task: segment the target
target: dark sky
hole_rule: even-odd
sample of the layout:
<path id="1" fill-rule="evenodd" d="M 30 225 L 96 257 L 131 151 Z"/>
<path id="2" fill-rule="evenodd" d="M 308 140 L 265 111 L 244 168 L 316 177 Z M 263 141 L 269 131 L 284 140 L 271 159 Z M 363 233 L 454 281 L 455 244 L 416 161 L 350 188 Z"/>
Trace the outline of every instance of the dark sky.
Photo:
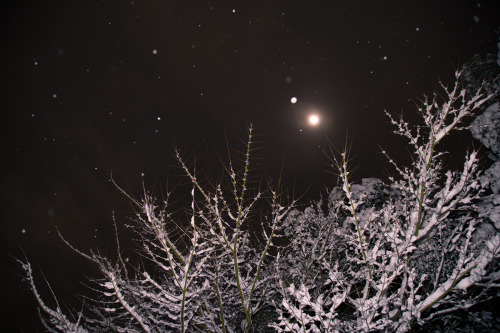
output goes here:
<path id="1" fill-rule="evenodd" d="M 475 54 L 497 53 L 500 1 L 406 1 L 168 1 L 13 1 L 1 4 L 1 139 L 2 231 L 2 322 L 13 330 L 34 331 L 36 320 L 35 303 L 16 274 L 21 271 L 11 256 L 22 256 L 21 247 L 40 273 L 40 267 L 59 295 L 78 305 L 70 290 L 82 290 L 78 281 L 88 266 L 55 236 L 55 226 L 81 250 L 98 247 L 103 251 L 113 251 L 110 233 L 112 210 L 126 217 L 133 210 L 110 182 L 111 171 L 115 180 L 135 196 L 141 196 L 141 173 L 145 174 L 145 184 L 160 195 L 167 185 L 180 182 L 172 155 L 175 145 L 204 174 L 221 175 L 219 156 L 226 160 L 226 135 L 231 149 L 242 150 L 248 124 L 252 123 L 258 138 L 254 177 L 277 180 L 282 164 L 284 183 L 299 195 L 309 188 L 303 200 L 316 199 L 325 188 L 335 186 L 335 177 L 329 174 L 324 150 L 328 148 L 326 136 L 340 149 L 348 136 L 357 170 L 353 178 L 382 177 L 386 168 L 378 148 L 379 144 L 400 155 L 402 151 L 401 142 L 392 136 L 383 109 L 397 115 L 403 110 L 410 118 L 415 109 L 412 99 L 434 91 L 439 79 L 450 84 L 454 71 Z M 317 113 L 322 121 L 316 128 L 306 124 L 309 113 Z"/>

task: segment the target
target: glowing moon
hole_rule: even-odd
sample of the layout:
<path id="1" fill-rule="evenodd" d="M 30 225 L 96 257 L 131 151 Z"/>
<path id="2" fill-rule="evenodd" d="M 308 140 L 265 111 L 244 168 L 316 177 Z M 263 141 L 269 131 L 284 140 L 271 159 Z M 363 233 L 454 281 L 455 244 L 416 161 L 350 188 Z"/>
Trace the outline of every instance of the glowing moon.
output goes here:
<path id="1" fill-rule="evenodd" d="M 315 114 L 311 114 L 310 116 L 309 114 L 308 121 L 311 126 L 317 126 L 319 124 L 320 120 L 319 116 Z"/>

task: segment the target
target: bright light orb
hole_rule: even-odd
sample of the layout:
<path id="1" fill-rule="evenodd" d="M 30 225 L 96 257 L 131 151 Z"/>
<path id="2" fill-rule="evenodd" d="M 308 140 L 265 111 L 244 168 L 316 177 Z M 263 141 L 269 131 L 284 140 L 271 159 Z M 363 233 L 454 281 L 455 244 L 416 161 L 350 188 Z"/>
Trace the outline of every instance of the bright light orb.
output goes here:
<path id="1" fill-rule="evenodd" d="M 296 97 L 292 97 L 291 99 L 291 103 L 294 104 L 297 102 L 297 98 Z"/>
<path id="2" fill-rule="evenodd" d="M 308 121 L 311 126 L 317 126 L 319 124 L 320 120 L 319 116 L 315 114 L 311 114 L 308 118 Z"/>

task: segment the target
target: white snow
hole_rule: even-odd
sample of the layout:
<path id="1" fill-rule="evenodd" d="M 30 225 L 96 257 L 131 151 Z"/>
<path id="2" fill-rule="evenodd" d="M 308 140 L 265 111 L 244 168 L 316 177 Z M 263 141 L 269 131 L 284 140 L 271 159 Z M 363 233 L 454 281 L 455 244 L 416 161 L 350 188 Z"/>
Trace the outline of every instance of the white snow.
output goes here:
<path id="1" fill-rule="evenodd" d="M 500 192 L 500 161 L 499 161 L 495 163 L 487 170 L 484 173 L 480 178 L 480 181 L 483 188 L 485 188 L 489 187 L 494 194 L 499 194 Z"/>
<path id="2" fill-rule="evenodd" d="M 500 103 L 497 102 L 487 107 L 485 111 L 480 115 L 474 119 L 470 126 L 470 130 L 474 138 L 478 140 L 485 146 L 491 150 L 491 152 L 497 157 L 491 159 L 500 160 Z"/>

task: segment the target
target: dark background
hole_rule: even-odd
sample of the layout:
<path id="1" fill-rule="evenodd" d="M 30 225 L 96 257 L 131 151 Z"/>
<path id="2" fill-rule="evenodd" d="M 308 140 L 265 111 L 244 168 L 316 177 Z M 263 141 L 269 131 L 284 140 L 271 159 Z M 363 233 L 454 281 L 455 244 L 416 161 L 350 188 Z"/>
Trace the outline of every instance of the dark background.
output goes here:
<path id="1" fill-rule="evenodd" d="M 1 298 L 2 331 L 41 332 L 36 313 L 36 303 L 19 275 L 21 270 L 14 257 L 23 258 L 23 251 L 33 264 L 42 293 L 50 301 L 50 292 L 43 285 L 42 271 L 59 297 L 79 309 L 78 293 L 86 293 L 84 276 L 93 275 L 94 269 L 65 246 L 55 233 L 55 226 L 75 246 L 86 251 L 94 247 L 105 253 L 113 253 L 112 210 L 123 219 L 134 210 L 109 180 L 112 172 L 116 182 L 135 197 L 141 198 L 143 172 L 146 187 L 160 196 L 170 187 L 183 182 L 172 155 L 175 146 L 200 173 L 219 179 L 223 172 L 219 160 L 227 161 L 226 142 L 231 151 L 244 149 L 248 124 L 253 124 L 257 138 L 253 178 L 276 183 L 283 165 L 283 180 L 291 195 L 302 196 L 302 203 L 317 199 L 335 184 L 335 176 L 328 173 L 328 139 L 340 150 L 346 141 L 352 145 L 354 180 L 369 177 L 383 178 L 389 168 L 378 151 L 381 144 L 400 160 L 408 161 L 403 141 L 393 136 L 383 109 L 414 119 L 414 100 L 437 89 L 438 80 L 452 84 L 454 71 L 476 54 L 497 53 L 500 1 L 276 1 L 105 1 L 57 1 L 3 2 L 1 6 L 1 153 L 0 179 L 2 197 L 1 268 L 2 283 Z M 461 150 L 469 144 L 470 135 L 458 136 L 451 148 Z M 319 114 L 322 121 L 318 127 L 307 126 L 306 118 L 312 111 Z M 292 97 L 299 99 L 295 105 L 289 101 Z M 182 189 L 177 201 L 182 205 Z"/>

